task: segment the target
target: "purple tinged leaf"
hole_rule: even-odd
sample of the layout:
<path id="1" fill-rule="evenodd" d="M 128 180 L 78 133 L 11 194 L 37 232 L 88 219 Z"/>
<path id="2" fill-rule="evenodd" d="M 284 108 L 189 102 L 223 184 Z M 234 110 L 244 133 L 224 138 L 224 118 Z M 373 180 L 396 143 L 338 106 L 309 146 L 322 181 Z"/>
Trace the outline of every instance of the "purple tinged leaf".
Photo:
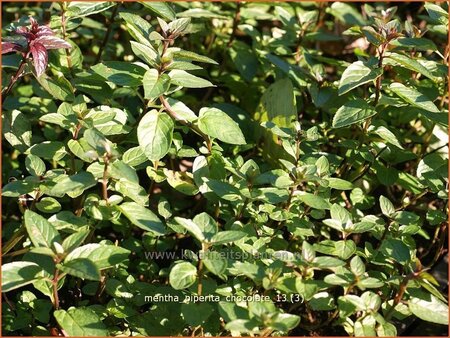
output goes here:
<path id="1" fill-rule="evenodd" d="M 21 51 L 21 46 L 18 44 L 10 42 L 1 42 L 2 54 L 4 54 L 17 51 Z"/>
<path id="2" fill-rule="evenodd" d="M 36 38 L 38 38 L 44 36 L 54 36 L 55 34 L 51 29 L 50 27 L 43 25 L 44 26 L 39 26 L 36 33 L 35 32 Z"/>
<path id="3" fill-rule="evenodd" d="M 29 40 L 33 39 L 34 36 L 35 35 L 31 33 L 27 27 L 18 27 L 15 31 L 16 34 L 24 36 L 27 40 Z"/>
<path id="4" fill-rule="evenodd" d="M 41 76 L 44 73 L 48 63 L 48 58 L 47 51 L 44 45 L 38 42 L 34 41 L 30 44 L 30 51 L 32 54 L 33 58 L 33 62 L 37 77 Z"/>
<path id="5" fill-rule="evenodd" d="M 34 40 L 34 43 L 38 43 L 43 45 L 47 50 L 49 49 L 70 48 L 71 48 L 71 44 L 62 39 L 54 36 L 42 36 Z"/>

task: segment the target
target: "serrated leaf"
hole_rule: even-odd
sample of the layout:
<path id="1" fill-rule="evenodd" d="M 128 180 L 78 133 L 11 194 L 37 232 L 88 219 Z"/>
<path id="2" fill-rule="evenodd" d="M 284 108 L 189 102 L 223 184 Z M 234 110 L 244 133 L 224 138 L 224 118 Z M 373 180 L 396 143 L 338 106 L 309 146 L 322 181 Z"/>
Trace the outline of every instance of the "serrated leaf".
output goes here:
<path id="1" fill-rule="evenodd" d="M 165 156 L 169 150 L 173 136 L 174 123 L 171 117 L 165 113 L 159 112 L 156 110 L 150 110 L 141 120 L 138 125 L 137 132 L 139 144 L 147 157 L 149 159 L 153 161 L 159 160 Z"/>
<path id="2" fill-rule="evenodd" d="M 221 231 L 212 236 L 211 241 L 210 239 L 211 244 L 216 245 L 224 244 L 227 243 L 231 243 L 246 237 L 247 234 L 241 231 L 229 230 L 227 231 Z"/>
<path id="3" fill-rule="evenodd" d="M 158 217 L 150 210 L 136 203 L 132 202 L 125 202 L 120 205 L 119 208 L 126 217 L 135 225 L 144 230 L 152 232 L 157 235 L 163 235 L 166 231 L 164 225 Z"/>
<path id="4" fill-rule="evenodd" d="M 389 217 L 393 216 L 395 212 L 395 208 L 391 201 L 387 198 L 384 196 L 380 196 L 379 200 L 380 204 L 380 207 L 382 212 L 385 216 Z"/>
<path id="5" fill-rule="evenodd" d="M 94 262 L 99 271 L 113 266 L 122 262 L 127 259 L 130 252 L 129 250 L 114 245 L 110 245 L 94 243 L 91 243 L 77 248 L 68 254 L 64 260 L 64 265 L 71 261 L 80 259 L 84 258 Z"/>
<path id="6" fill-rule="evenodd" d="M 76 191 L 81 192 L 94 186 L 97 184 L 97 181 L 93 175 L 89 172 L 80 172 L 74 175 L 69 176 L 57 182 L 55 186 L 51 190 L 52 194 L 57 195 L 62 195 Z"/>
<path id="7" fill-rule="evenodd" d="M 448 316 L 448 306 L 442 302 L 434 296 L 430 294 L 426 299 L 419 298 L 415 297 L 411 297 L 408 302 L 408 306 L 412 313 L 421 319 L 430 322 L 444 325 L 448 325 L 449 321 Z"/>
<path id="8" fill-rule="evenodd" d="M 425 95 L 415 89 L 406 86 L 397 82 L 393 82 L 389 88 L 406 102 L 410 104 L 415 107 L 434 113 L 440 113 L 440 111 L 434 103 Z"/>
<path id="9" fill-rule="evenodd" d="M 169 90 L 170 84 L 170 78 L 165 74 L 160 75 L 156 69 L 149 69 L 144 75 L 143 82 L 144 92 L 144 96 L 146 99 L 153 100 L 164 94 Z"/>
<path id="10" fill-rule="evenodd" d="M 145 44 L 134 41 L 130 42 L 133 53 L 138 57 L 149 65 L 153 67 L 157 67 L 160 61 L 159 56 L 156 50 L 149 44 Z"/>
<path id="11" fill-rule="evenodd" d="M 75 98 L 74 93 L 74 89 L 69 81 L 62 75 L 49 77 L 44 73 L 36 78 L 41 86 L 49 93 L 52 97 L 62 101 L 73 101 Z"/>
<path id="12" fill-rule="evenodd" d="M 108 81 L 112 82 L 117 85 L 121 86 L 134 87 L 142 85 L 142 80 L 146 70 L 142 67 L 128 62 L 114 61 L 107 61 L 90 67 L 94 72 Z"/>
<path id="13" fill-rule="evenodd" d="M 2 265 L 1 273 L 2 277 L 2 292 L 8 292 L 10 291 L 26 285 L 32 283 L 36 280 L 43 275 L 43 269 L 37 264 L 32 262 L 22 261 L 16 261 L 18 262 L 7 263 Z"/>
<path id="14" fill-rule="evenodd" d="M 201 242 L 205 240 L 205 236 L 203 233 L 202 228 L 193 221 L 185 218 L 179 217 L 175 217 L 175 221 L 179 224 L 189 232 L 196 238 Z"/>
<path id="15" fill-rule="evenodd" d="M 171 80 L 171 83 L 184 87 L 189 88 L 197 88 L 214 87 L 214 85 L 209 81 L 191 74 L 183 70 L 173 69 L 168 74 Z"/>
<path id="16" fill-rule="evenodd" d="M 200 130 L 209 136 L 216 138 L 223 142 L 231 144 L 245 144 L 246 142 L 243 134 L 238 124 L 230 117 L 224 112 L 219 109 L 215 108 L 205 108 L 200 111 L 200 117 L 198 121 L 198 126 Z"/>
<path id="17" fill-rule="evenodd" d="M 330 205 L 328 201 L 326 201 L 323 197 L 309 193 L 304 193 L 297 195 L 299 200 L 306 204 L 306 205 L 315 209 L 323 210 L 325 209 L 329 209 Z"/>
<path id="18" fill-rule="evenodd" d="M 369 66 L 361 61 L 356 61 L 346 68 L 342 74 L 339 85 L 338 91 L 339 95 L 343 95 L 351 90 L 369 82 L 373 81 L 382 74 L 382 69 L 374 67 L 373 65 Z"/>
<path id="19" fill-rule="evenodd" d="M 25 166 L 28 172 L 32 175 L 36 176 L 40 176 L 44 174 L 46 170 L 46 168 L 45 164 L 38 156 L 31 154 L 29 154 L 25 159 Z"/>
<path id="20" fill-rule="evenodd" d="M 69 3 L 67 9 L 68 9 L 67 14 L 68 17 L 75 18 L 83 17 L 99 13 L 104 11 L 110 8 L 116 4 L 114 2 L 110 2 L 102 1 L 104 2 L 90 1 L 74 1 Z"/>
<path id="21" fill-rule="evenodd" d="M 176 16 L 176 14 L 172 8 L 171 9 L 170 3 L 162 2 L 150 1 L 152 2 L 146 1 L 142 1 L 144 2 L 141 2 L 145 7 L 149 9 L 155 13 L 159 16 L 167 20 L 175 20 Z"/>
<path id="22" fill-rule="evenodd" d="M 61 271 L 76 277 L 84 279 L 91 280 L 100 281 L 101 277 L 100 272 L 96 265 L 89 259 L 85 258 L 75 258 L 77 259 L 70 260 L 66 262 L 62 265 L 56 265 Z"/>
<path id="23" fill-rule="evenodd" d="M 205 257 L 202 258 L 204 264 L 207 269 L 214 274 L 220 277 L 223 277 L 223 275 L 227 267 L 227 259 L 223 258 L 220 252 L 208 251 L 210 252 L 206 252 Z"/>
<path id="24" fill-rule="evenodd" d="M 82 307 L 77 308 L 73 307 L 66 310 L 57 310 L 54 312 L 54 316 L 59 325 L 65 332 L 69 336 L 81 337 L 90 336 L 108 336 L 108 331 L 105 325 L 97 314 L 97 313 L 90 309 Z"/>
<path id="25" fill-rule="evenodd" d="M 383 126 L 379 126 L 371 131 L 381 137 L 383 140 L 401 149 L 405 149 L 403 147 L 398 140 L 394 133 L 393 133 L 387 128 Z"/>
<path id="26" fill-rule="evenodd" d="M 148 21 L 144 19 L 140 16 L 132 13 L 124 12 L 120 12 L 119 14 L 121 18 L 125 21 L 125 24 L 131 36 L 136 40 L 142 44 L 146 45 L 151 46 L 149 39 L 149 36 L 153 29 L 151 25 Z"/>
<path id="27" fill-rule="evenodd" d="M 60 211 L 61 209 L 61 204 L 55 199 L 51 197 L 45 197 L 41 199 L 36 204 L 36 208 L 40 211 L 46 213 L 56 213 Z"/>
<path id="28" fill-rule="evenodd" d="M 350 126 L 350 125 L 364 121 L 377 113 L 374 107 L 370 105 L 365 101 L 361 99 L 356 99 L 348 102 L 338 109 L 333 118 L 332 124 L 333 128 L 340 128 Z"/>
<path id="29" fill-rule="evenodd" d="M 42 247 L 53 248 L 53 242 L 60 242 L 60 236 L 58 232 L 51 223 L 46 220 L 45 218 L 34 212 L 30 210 L 26 210 L 24 215 L 24 219 L 25 227 L 32 242 L 35 247 Z"/>
<path id="30" fill-rule="evenodd" d="M 411 260 L 411 254 L 409 249 L 407 245 L 400 240 L 396 239 L 386 239 L 382 244 L 380 248 L 380 252 L 387 256 L 387 257 L 392 258 L 396 261 L 401 264 L 405 264 Z"/>
<path id="31" fill-rule="evenodd" d="M 3 122 L 2 124 L 3 134 L 5 138 L 14 148 L 18 149 L 22 153 L 26 151 L 31 145 L 31 139 L 32 133 L 31 129 L 30 120 L 26 118 L 26 116 L 18 110 L 13 110 L 12 112 L 6 111 L 3 112 Z"/>
<path id="32" fill-rule="evenodd" d="M 172 52 L 173 57 L 179 59 L 179 60 L 200 62 L 213 64 L 217 65 L 218 63 L 214 60 L 206 56 L 202 55 L 200 55 L 191 51 L 182 50 L 178 50 Z"/>
<path id="33" fill-rule="evenodd" d="M 195 283 L 197 276 L 197 270 L 195 266 L 188 262 L 183 262 L 175 265 L 171 270 L 169 276 L 169 280 L 170 284 L 174 289 L 179 290 L 185 289 L 189 287 Z"/>
<path id="34" fill-rule="evenodd" d="M 413 71 L 421 74 L 425 76 L 433 81 L 437 80 L 435 76 L 425 67 L 417 61 L 416 60 L 405 55 L 400 54 L 396 53 L 389 53 L 386 57 L 388 61 L 389 59 L 393 60 L 395 65 L 395 63 L 403 67 Z"/>

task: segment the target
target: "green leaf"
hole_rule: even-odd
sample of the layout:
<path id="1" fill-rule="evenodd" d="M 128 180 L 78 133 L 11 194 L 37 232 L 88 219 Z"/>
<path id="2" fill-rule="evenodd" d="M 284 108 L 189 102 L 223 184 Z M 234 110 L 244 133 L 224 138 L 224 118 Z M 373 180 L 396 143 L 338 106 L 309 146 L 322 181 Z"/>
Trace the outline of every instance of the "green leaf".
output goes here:
<path id="1" fill-rule="evenodd" d="M 168 74 L 171 80 L 171 83 L 180 86 L 188 88 L 197 88 L 214 87 L 214 85 L 209 81 L 191 74 L 183 70 L 173 69 Z"/>
<path id="2" fill-rule="evenodd" d="M 140 228 L 144 230 L 149 231 L 157 235 L 162 235 L 166 233 L 166 230 L 164 225 L 158 217 L 150 210 L 136 203 L 132 202 L 125 202 L 120 205 L 119 208 L 124 215 L 135 225 Z"/>
<path id="3" fill-rule="evenodd" d="M 79 227 L 78 231 L 66 237 L 62 243 L 62 246 L 65 252 L 70 252 L 79 246 L 86 239 L 90 232 L 89 226 L 85 226 L 80 228 Z"/>
<path id="4" fill-rule="evenodd" d="M 388 322 L 383 322 L 379 324 L 376 329 L 377 331 L 377 335 L 380 337 L 394 337 L 398 336 L 396 327 L 392 324 Z"/>
<path id="5" fill-rule="evenodd" d="M 195 326 L 201 325 L 205 323 L 211 316 L 214 312 L 214 309 L 212 305 L 207 303 L 186 303 L 181 305 L 181 313 L 184 319 L 188 325 Z"/>
<path id="6" fill-rule="evenodd" d="M 55 186 L 51 189 L 51 193 L 55 195 L 63 195 L 67 193 L 72 193 L 77 192 L 80 194 L 84 191 L 96 185 L 97 181 L 93 175 L 89 172 L 80 172 L 74 175 L 69 176 L 57 182 Z"/>
<path id="7" fill-rule="evenodd" d="M 390 64 L 394 64 L 394 65 L 398 64 L 405 68 L 421 74 L 425 76 L 433 81 L 437 81 L 437 78 L 425 67 L 417 61 L 416 60 L 405 55 L 394 53 L 390 53 L 385 57 L 388 58 L 384 60 L 393 60 L 394 62 L 395 63 L 389 62 L 387 63 Z"/>
<path id="8" fill-rule="evenodd" d="M 332 310 L 336 308 L 334 297 L 332 296 L 327 292 L 320 292 L 316 294 L 315 294 L 312 299 L 309 300 L 309 304 L 313 310 L 318 311 L 327 311 Z"/>
<path id="9" fill-rule="evenodd" d="M 439 324 L 445 325 L 449 325 L 448 314 L 448 306 L 432 295 L 430 294 L 425 298 L 411 297 L 408 302 L 408 306 L 412 313 L 419 318 L 426 321 Z"/>
<path id="10" fill-rule="evenodd" d="M 37 264 L 32 262 L 20 261 L 15 261 L 17 262 L 7 263 L 2 265 L 1 274 L 2 278 L 2 292 L 7 292 L 26 285 L 32 283 L 43 275 L 42 272 L 43 272 L 42 268 Z"/>
<path id="11" fill-rule="evenodd" d="M 225 200 L 232 201 L 236 201 L 242 199 L 239 189 L 228 183 L 217 180 L 212 179 L 206 180 L 208 179 L 204 179 L 205 182 L 208 188 L 212 190 L 216 195 Z"/>
<path id="12" fill-rule="evenodd" d="M 215 235 L 218 231 L 218 225 L 215 219 L 205 212 L 202 212 L 194 217 L 193 221 L 201 230 L 207 240 L 209 241 L 213 235 Z"/>
<path id="13" fill-rule="evenodd" d="M 178 60 L 183 61 L 193 61 L 207 63 L 218 65 L 218 63 L 214 60 L 206 56 L 202 55 L 200 55 L 191 51 L 182 50 L 180 49 L 181 50 L 176 50 L 172 52 L 172 56 Z"/>
<path id="14" fill-rule="evenodd" d="M 112 267 L 117 264 L 119 264 L 128 258 L 130 251 L 126 249 L 114 245 L 110 245 L 94 243 L 91 243 L 77 248 L 68 254 L 64 260 L 64 265 L 71 261 L 81 259 L 88 259 L 93 262 L 96 266 L 98 270 L 101 270 Z"/>
<path id="15" fill-rule="evenodd" d="M 18 110 L 13 110 L 12 112 L 6 111 L 3 112 L 3 122 L 2 124 L 3 134 L 5 138 L 12 146 L 18 150 L 23 153 L 31 146 L 31 139 L 32 133 L 31 129 L 30 120 L 22 113 Z"/>
<path id="16" fill-rule="evenodd" d="M 414 213 L 406 211 L 396 211 L 394 215 L 394 220 L 398 222 L 399 224 L 403 225 L 420 224 L 420 216 Z"/>
<path id="17" fill-rule="evenodd" d="M 209 251 L 205 253 L 205 257 L 202 258 L 203 262 L 208 270 L 214 274 L 222 278 L 225 271 L 227 267 L 227 259 L 223 258 L 220 252 L 210 251 Z"/>
<path id="18" fill-rule="evenodd" d="M 82 307 L 77 308 L 73 307 L 66 310 L 58 310 L 54 311 L 54 316 L 59 325 L 65 332 L 69 336 L 81 337 L 88 336 L 108 336 L 109 333 L 105 325 L 97 314 L 97 313 L 90 309 Z"/>
<path id="19" fill-rule="evenodd" d="M 363 262 L 359 256 L 354 256 L 350 262 L 350 269 L 354 274 L 356 276 L 362 276 L 365 272 L 365 266 Z"/>
<path id="20" fill-rule="evenodd" d="M 83 279 L 99 281 L 101 280 L 100 272 L 96 265 L 89 259 L 85 258 L 79 258 L 70 260 L 63 264 L 64 265 L 58 264 L 57 266 L 61 271 L 73 276 L 78 277 Z"/>
<path id="21" fill-rule="evenodd" d="M 375 46 L 379 46 L 384 43 L 386 42 L 386 38 L 376 31 L 373 27 L 369 26 L 366 26 L 361 28 L 361 31 L 370 43 L 374 44 Z"/>
<path id="22" fill-rule="evenodd" d="M 131 41 L 131 46 L 133 53 L 146 63 L 153 67 L 157 67 L 160 61 L 159 56 L 155 49 L 149 44 L 144 44 L 133 41 Z"/>
<path id="23" fill-rule="evenodd" d="M 68 11 L 67 12 L 67 16 L 71 18 L 76 18 L 83 17 L 99 13 L 104 11 L 114 6 L 115 4 L 114 2 L 110 2 L 102 1 L 104 2 L 88 1 L 75 1 L 68 3 L 67 7 Z"/>
<path id="24" fill-rule="evenodd" d="M 284 332 L 287 332 L 295 328 L 300 322 L 300 316 L 286 313 L 279 313 L 273 317 L 269 325 L 271 327 L 276 330 Z"/>
<path id="25" fill-rule="evenodd" d="M 166 20 L 171 20 L 169 21 L 175 20 L 176 16 L 175 12 L 172 8 L 170 3 L 162 2 L 153 2 L 144 1 L 142 2 L 141 2 L 144 6 L 145 7 L 149 9 L 155 13 L 159 16 Z"/>
<path id="26" fill-rule="evenodd" d="M 438 50 L 435 43 L 432 41 L 423 37 L 419 38 L 418 38 L 401 37 L 392 41 L 391 40 L 391 45 L 410 49 L 414 49 L 420 51 L 436 51 Z"/>
<path id="27" fill-rule="evenodd" d="M 335 242 L 335 249 L 334 254 L 335 254 L 340 258 L 345 260 L 351 257 L 356 251 L 356 243 L 351 240 L 341 240 L 343 241 L 339 241 Z"/>
<path id="28" fill-rule="evenodd" d="M 210 239 L 211 244 L 216 245 L 234 242 L 243 238 L 246 237 L 247 234 L 241 231 L 230 230 L 228 231 L 221 231 L 212 236 L 211 241 Z"/>
<path id="29" fill-rule="evenodd" d="M 380 248 L 380 252 L 386 256 L 392 258 L 400 264 L 404 264 L 408 263 L 411 259 L 411 254 L 408 246 L 400 240 L 396 239 L 386 239 L 382 244 Z"/>
<path id="30" fill-rule="evenodd" d="M 56 213 L 60 211 L 61 209 L 61 204 L 55 199 L 51 197 L 45 197 L 41 199 L 36 204 L 36 208 L 40 211 L 46 213 Z"/>
<path id="31" fill-rule="evenodd" d="M 382 73 L 382 68 L 377 68 L 373 65 L 369 65 L 361 61 L 356 61 L 346 68 L 341 77 L 339 85 L 339 95 L 343 95 L 351 90 L 369 82 L 376 80 Z"/>
<path id="32" fill-rule="evenodd" d="M 148 160 L 145 154 L 140 146 L 135 147 L 127 149 L 122 157 L 123 162 L 133 167 L 135 167 L 146 162 Z"/>
<path id="33" fill-rule="evenodd" d="M 2 191 L 2 196 L 5 197 L 19 197 L 20 195 L 24 195 L 32 192 L 39 186 L 38 182 L 25 180 L 23 181 L 13 181 L 3 186 Z"/>
<path id="34" fill-rule="evenodd" d="M 172 142 L 174 125 L 172 118 L 165 113 L 159 112 L 156 110 L 151 110 L 140 120 L 137 130 L 138 140 L 140 146 L 148 158 L 153 161 L 159 160 L 165 156 L 169 150 L 170 146 Z"/>
<path id="35" fill-rule="evenodd" d="M 26 210 L 24 215 L 24 219 L 25 227 L 32 242 L 35 247 L 45 247 L 53 249 L 53 242 L 60 242 L 60 236 L 58 232 L 51 223 L 46 220 L 45 218 L 34 212 L 30 210 Z"/>
<path id="36" fill-rule="evenodd" d="M 176 35 L 184 34 L 188 32 L 190 23 L 190 18 L 180 18 L 172 21 L 167 25 L 168 29 L 169 32 Z"/>
<path id="37" fill-rule="evenodd" d="M 215 108 L 204 108 L 200 110 L 200 117 L 198 121 L 198 126 L 201 131 L 211 137 L 216 138 L 223 142 L 231 144 L 245 144 L 246 142 L 241 130 L 236 122 L 224 112 L 222 110 Z"/>
<path id="38" fill-rule="evenodd" d="M 374 115 L 377 113 L 373 106 L 370 105 L 365 101 L 361 99 L 356 99 L 346 103 L 341 107 L 340 107 L 336 113 L 333 118 L 332 124 L 333 128 L 340 128 L 349 126 L 353 124 L 361 122 Z"/>
<path id="39" fill-rule="evenodd" d="M 380 196 L 379 200 L 380 204 L 380 207 L 383 214 L 388 217 L 392 217 L 393 216 L 395 212 L 395 208 L 391 201 L 387 198 L 384 196 Z"/>
<path id="40" fill-rule="evenodd" d="M 185 289 L 189 287 L 195 283 L 197 275 L 197 270 L 195 266 L 188 262 L 183 262 L 175 265 L 171 270 L 169 276 L 169 280 L 170 284 L 174 289 L 179 290 Z"/>
<path id="41" fill-rule="evenodd" d="M 360 279 L 357 284 L 359 288 L 360 288 L 363 290 L 366 288 L 379 288 L 384 286 L 384 282 L 378 279 L 371 277 L 364 277 Z"/>
<path id="42" fill-rule="evenodd" d="M 443 8 L 437 4 L 429 3 L 425 3 L 424 7 L 427 11 L 431 19 L 441 23 L 447 26 L 448 24 L 448 19 L 449 15 L 447 11 Z"/>
<path id="43" fill-rule="evenodd" d="M 167 100 L 173 111 L 181 118 L 191 122 L 197 119 L 197 115 L 189 108 L 182 102 L 171 98 L 167 98 Z"/>
<path id="44" fill-rule="evenodd" d="M 25 159 L 25 166 L 28 172 L 32 175 L 37 176 L 41 176 L 45 173 L 46 169 L 45 163 L 37 156 L 35 155 L 29 154 Z"/>
<path id="45" fill-rule="evenodd" d="M 205 236 L 203 233 L 202 228 L 193 221 L 185 218 L 179 217 L 175 217 L 175 221 L 182 226 L 196 238 L 201 242 L 205 240 Z"/>
<path id="46" fill-rule="evenodd" d="M 425 95 L 415 89 L 406 86 L 398 82 L 394 82 L 389 87 L 394 93 L 400 97 L 406 102 L 413 106 L 430 112 L 439 114 L 441 112 L 434 103 Z"/>
<path id="47" fill-rule="evenodd" d="M 164 169 L 164 173 L 167 178 L 169 185 L 178 191 L 186 195 L 192 196 L 197 194 L 199 191 L 198 187 L 195 185 L 192 174 L 187 172 L 182 172 Z"/>
<path id="48" fill-rule="evenodd" d="M 323 197 L 316 195 L 310 193 L 302 192 L 302 194 L 297 195 L 298 199 L 310 207 L 321 210 L 328 209 L 330 208 L 330 203 L 323 198 Z"/>
<path id="49" fill-rule="evenodd" d="M 383 126 L 379 126 L 377 127 L 369 126 L 369 131 L 373 132 L 379 136 L 385 141 L 401 149 L 404 149 L 397 138 L 394 133 L 393 133 L 387 128 Z"/>
<path id="50" fill-rule="evenodd" d="M 168 91 L 170 86 L 170 78 L 165 74 L 160 75 L 156 69 L 149 69 L 144 75 L 143 81 L 144 93 L 145 98 L 150 100 L 154 100 Z"/>
<path id="51" fill-rule="evenodd" d="M 69 81 L 62 75 L 50 77 L 44 73 L 40 76 L 36 78 L 40 85 L 54 98 L 63 101 L 73 101 L 75 98 L 74 93 L 74 89 Z"/>
<path id="52" fill-rule="evenodd" d="M 353 184 L 351 182 L 338 178 L 330 177 L 325 179 L 328 181 L 328 186 L 331 188 L 339 190 L 350 190 L 354 188 Z"/>
<path id="53" fill-rule="evenodd" d="M 332 268 L 341 266 L 345 265 L 345 262 L 339 259 L 332 257 L 325 256 L 321 256 L 319 257 L 315 257 L 312 262 L 314 266 L 321 268 Z"/>
<path id="54" fill-rule="evenodd" d="M 62 159 L 67 153 L 65 147 L 63 143 L 58 141 L 45 141 L 40 143 L 32 145 L 26 152 L 28 154 L 32 154 L 37 156 L 41 158 L 58 161 Z"/>
<path id="55" fill-rule="evenodd" d="M 128 197 L 132 200 L 138 204 L 142 206 L 148 206 L 149 196 L 143 187 L 136 183 L 123 178 L 120 178 L 116 183 L 115 187 L 118 193 L 119 192 L 124 196 Z"/>
<path id="56" fill-rule="evenodd" d="M 142 85 L 142 81 L 146 70 L 142 67 L 128 62 L 112 61 L 108 61 L 92 66 L 91 68 L 93 71 L 108 81 L 112 82 L 117 85 L 122 86 L 134 87 Z"/>
<path id="57" fill-rule="evenodd" d="M 144 19 L 140 16 L 132 13 L 120 12 L 119 15 L 124 20 L 128 31 L 133 38 L 142 44 L 144 44 L 150 47 L 151 45 L 149 40 L 149 36 L 153 29 L 151 25 L 148 21 Z"/>

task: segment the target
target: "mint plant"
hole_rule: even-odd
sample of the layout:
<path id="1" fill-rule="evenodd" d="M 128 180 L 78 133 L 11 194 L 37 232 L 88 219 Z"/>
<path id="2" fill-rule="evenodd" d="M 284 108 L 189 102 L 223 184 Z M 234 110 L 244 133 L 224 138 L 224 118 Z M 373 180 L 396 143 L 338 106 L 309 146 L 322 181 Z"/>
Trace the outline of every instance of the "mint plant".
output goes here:
<path id="1" fill-rule="evenodd" d="M 386 4 L 314 3 L 63 2 L 59 3 L 3 3 L 2 70 L 3 169 L 2 204 L 2 331 L 4 335 L 124 336 L 219 336 L 294 336 L 307 335 L 394 336 L 418 334 L 425 322 L 436 336 L 448 332 L 448 299 L 440 273 L 447 253 L 448 173 L 448 4 L 420 3 L 395 7 Z"/>

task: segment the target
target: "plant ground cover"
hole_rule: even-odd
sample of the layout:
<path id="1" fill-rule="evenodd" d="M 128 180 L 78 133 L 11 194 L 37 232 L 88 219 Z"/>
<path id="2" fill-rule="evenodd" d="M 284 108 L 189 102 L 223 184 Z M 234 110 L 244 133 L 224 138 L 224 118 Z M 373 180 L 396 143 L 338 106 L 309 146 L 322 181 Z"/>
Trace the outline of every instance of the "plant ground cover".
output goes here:
<path id="1" fill-rule="evenodd" d="M 447 270 L 448 228 L 448 5 L 444 3 L 387 3 L 301 2 L 294 3 L 174 2 L 2 2 L 2 335 L 7 336 L 231 336 L 346 336 L 447 335 L 448 313 L 447 281 L 435 269 Z"/>

